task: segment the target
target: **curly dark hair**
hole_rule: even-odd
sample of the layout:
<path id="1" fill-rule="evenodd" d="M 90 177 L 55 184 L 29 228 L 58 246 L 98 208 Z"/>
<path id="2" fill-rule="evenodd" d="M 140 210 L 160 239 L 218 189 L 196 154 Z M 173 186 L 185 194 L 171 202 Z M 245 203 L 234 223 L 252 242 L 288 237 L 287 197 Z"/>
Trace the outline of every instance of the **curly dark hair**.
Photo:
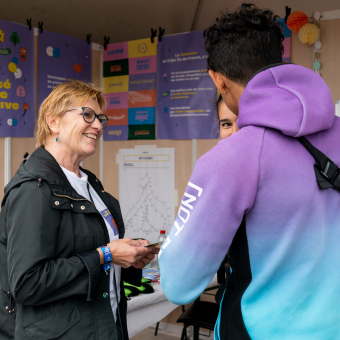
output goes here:
<path id="1" fill-rule="evenodd" d="M 263 10 L 258 8 L 253 4 L 249 4 L 243 3 L 234 13 L 225 12 L 211 26 L 204 30 L 205 49 L 208 53 L 208 69 L 219 72 L 232 81 L 245 86 L 255 73 L 262 68 L 269 65 L 282 62 L 283 48 L 282 42 L 284 38 L 282 31 L 282 24 L 276 21 L 279 17 L 269 10 Z"/>

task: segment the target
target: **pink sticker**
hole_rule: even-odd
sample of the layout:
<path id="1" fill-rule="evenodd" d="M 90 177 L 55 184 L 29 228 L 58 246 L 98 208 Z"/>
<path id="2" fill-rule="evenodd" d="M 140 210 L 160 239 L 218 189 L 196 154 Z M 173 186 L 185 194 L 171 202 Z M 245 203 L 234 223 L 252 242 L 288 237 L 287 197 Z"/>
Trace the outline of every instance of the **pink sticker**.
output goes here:
<path id="1" fill-rule="evenodd" d="M 128 108 L 128 92 L 122 92 L 118 93 L 109 93 L 104 95 L 106 99 L 107 103 L 107 107 L 106 108 L 107 110 L 114 109 L 119 109 Z"/>
<path id="2" fill-rule="evenodd" d="M 157 56 L 153 55 L 155 56 L 140 57 L 136 58 L 130 58 L 129 61 L 129 74 L 132 75 L 150 73 L 156 72 L 156 70 Z"/>
<path id="3" fill-rule="evenodd" d="M 120 43 L 116 43 L 107 45 L 107 50 L 104 50 L 103 57 L 103 61 L 109 61 L 114 60 L 127 59 L 128 57 L 128 42 L 124 42 Z"/>

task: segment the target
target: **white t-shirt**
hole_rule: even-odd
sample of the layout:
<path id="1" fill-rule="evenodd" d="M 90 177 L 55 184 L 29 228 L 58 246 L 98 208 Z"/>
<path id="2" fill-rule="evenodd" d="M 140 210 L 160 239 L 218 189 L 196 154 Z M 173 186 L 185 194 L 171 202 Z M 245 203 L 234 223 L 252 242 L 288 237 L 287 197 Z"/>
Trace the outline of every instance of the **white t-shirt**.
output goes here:
<path id="1" fill-rule="evenodd" d="M 114 220 L 110 212 L 102 200 L 96 192 L 89 183 L 90 192 L 95 206 L 102 216 L 105 222 L 108 232 L 110 238 L 110 242 L 119 239 L 118 229 Z M 72 186 L 78 194 L 86 198 L 90 201 L 90 197 L 87 189 L 88 177 L 85 173 L 80 170 L 81 179 L 74 173 L 61 166 L 61 168 Z M 111 267 L 110 274 L 110 300 L 113 313 L 116 321 L 117 300 L 113 284 L 113 271 Z M 118 296 L 118 303 L 120 299 L 120 289 L 121 267 L 117 265 L 111 263 L 115 270 L 116 284 Z"/>

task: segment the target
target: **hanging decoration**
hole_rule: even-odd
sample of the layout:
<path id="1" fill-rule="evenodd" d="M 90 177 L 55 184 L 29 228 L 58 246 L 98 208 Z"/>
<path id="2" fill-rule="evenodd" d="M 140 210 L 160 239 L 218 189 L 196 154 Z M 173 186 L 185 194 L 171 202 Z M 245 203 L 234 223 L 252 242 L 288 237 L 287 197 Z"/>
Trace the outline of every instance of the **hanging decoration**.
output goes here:
<path id="1" fill-rule="evenodd" d="M 288 28 L 292 31 L 298 32 L 302 26 L 303 26 L 309 22 L 308 16 L 304 13 L 300 11 L 294 11 L 288 16 L 287 20 L 287 24 Z"/>
<path id="2" fill-rule="evenodd" d="M 304 44 L 312 45 L 318 40 L 319 36 L 319 31 L 318 27 L 314 24 L 312 23 L 308 23 L 301 27 L 301 28 L 298 32 L 298 36 L 300 41 Z"/>
<path id="3" fill-rule="evenodd" d="M 319 74 L 319 71 L 321 67 L 321 64 L 319 60 L 321 55 L 319 51 L 322 46 L 321 41 L 320 43 L 320 33 L 319 35 L 318 40 L 314 43 L 313 56 L 313 68 L 315 72 Z M 318 28 L 319 34 L 320 32 L 320 21 L 322 16 L 320 12 L 315 12 L 313 15 L 314 24 L 318 27 Z"/>
<path id="4" fill-rule="evenodd" d="M 288 28 L 292 31 L 298 32 L 298 37 L 301 43 L 309 45 L 314 45 L 313 52 L 313 68 L 315 72 L 319 73 L 321 67 L 321 63 L 319 61 L 320 55 L 319 51 L 321 47 L 320 36 L 320 20 L 322 16 L 320 12 L 314 12 L 311 21 L 313 22 L 309 22 L 308 16 L 304 13 L 299 11 L 294 11 L 288 16 L 287 20 L 287 24 Z"/>

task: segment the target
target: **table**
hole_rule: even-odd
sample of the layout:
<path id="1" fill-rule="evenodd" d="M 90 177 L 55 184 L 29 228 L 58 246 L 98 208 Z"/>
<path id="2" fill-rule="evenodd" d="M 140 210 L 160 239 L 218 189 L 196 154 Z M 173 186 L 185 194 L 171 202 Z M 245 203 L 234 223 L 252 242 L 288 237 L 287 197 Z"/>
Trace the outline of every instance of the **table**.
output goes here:
<path id="1" fill-rule="evenodd" d="M 129 337 L 132 337 L 146 328 L 157 323 L 179 306 L 170 302 L 166 297 L 161 287 L 160 283 L 153 283 L 154 293 L 148 294 L 141 294 L 137 296 L 131 298 L 127 303 L 127 322 Z M 209 287 L 217 283 L 217 276 L 216 274 L 208 286 Z"/>

